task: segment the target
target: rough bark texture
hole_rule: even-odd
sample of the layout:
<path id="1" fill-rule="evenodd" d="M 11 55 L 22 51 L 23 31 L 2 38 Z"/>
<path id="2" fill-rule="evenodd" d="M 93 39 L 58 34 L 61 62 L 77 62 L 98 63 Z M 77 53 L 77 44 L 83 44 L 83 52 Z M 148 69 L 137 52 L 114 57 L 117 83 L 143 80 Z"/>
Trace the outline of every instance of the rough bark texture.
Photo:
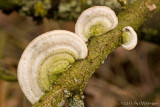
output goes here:
<path id="1" fill-rule="evenodd" d="M 118 17 L 119 19 L 119 23 L 117 27 L 113 30 L 101 36 L 91 38 L 88 43 L 88 47 L 89 53 L 86 59 L 75 62 L 60 78 L 60 79 L 53 83 L 53 89 L 45 94 L 38 102 L 33 105 L 35 107 L 45 107 L 54 106 L 58 105 L 69 96 L 65 97 L 66 93 L 63 91 L 67 90 L 69 93 L 73 93 L 70 95 L 75 95 L 79 93 L 83 93 L 83 91 L 85 87 L 88 80 L 101 63 L 106 57 L 107 55 L 113 51 L 122 44 L 122 40 L 121 33 L 122 28 L 126 26 L 130 26 L 134 28 L 136 30 L 150 17 L 157 11 L 160 10 L 160 0 L 138 0 L 130 6 L 125 10 L 119 13 Z M 149 11 L 149 10 L 147 6 L 154 4 L 155 4 L 157 8 L 153 11 Z"/>

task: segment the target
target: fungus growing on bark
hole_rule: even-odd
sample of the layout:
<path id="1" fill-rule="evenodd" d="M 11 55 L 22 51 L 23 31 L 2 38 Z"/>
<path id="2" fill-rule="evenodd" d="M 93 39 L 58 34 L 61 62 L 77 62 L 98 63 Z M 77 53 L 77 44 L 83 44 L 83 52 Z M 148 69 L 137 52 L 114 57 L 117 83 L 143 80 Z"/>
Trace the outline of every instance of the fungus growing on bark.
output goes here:
<path id="1" fill-rule="evenodd" d="M 115 13 L 110 8 L 103 6 L 97 6 L 90 8 L 83 12 L 79 18 L 76 24 L 75 31 L 76 29 L 76 34 L 73 33 L 68 31 L 62 30 L 56 30 L 45 33 L 39 36 L 30 43 L 25 50 L 19 62 L 18 69 L 18 80 L 23 92 L 32 104 L 39 100 L 43 94 L 47 91 L 49 91 L 53 84 L 76 60 L 83 59 L 87 57 L 88 52 L 86 44 L 85 44 L 91 36 L 96 36 L 101 35 L 105 33 L 110 30 L 114 29 L 117 25 L 118 23 L 118 19 Z M 77 81 L 76 77 L 74 81 Z"/>
<path id="2" fill-rule="evenodd" d="M 75 61 L 75 60 L 84 59 L 87 55 L 88 51 L 85 43 L 80 38 L 80 37 L 73 33 L 68 31 L 62 30 L 55 30 L 43 34 L 39 36 L 30 43 L 27 47 L 23 53 L 19 62 L 18 69 L 18 78 L 20 86 L 23 92 L 28 99 L 32 104 L 39 100 L 42 95 L 47 91 L 49 90 L 55 80 L 72 65 Z"/>
<path id="3" fill-rule="evenodd" d="M 81 14 L 76 23 L 75 29 L 75 33 L 79 36 L 86 42 L 87 42 L 90 37 L 93 36 L 101 35 L 105 33 L 110 30 L 114 29 L 117 25 L 118 23 L 118 19 L 114 11 L 109 8 L 110 7 L 102 6 L 95 6 L 93 7 L 92 7 L 86 10 Z"/>
<path id="4" fill-rule="evenodd" d="M 137 35 L 133 28 L 129 26 L 125 27 L 122 29 L 123 33 L 122 31 L 123 42 L 122 47 L 127 50 L 130 50 L 134 48 L 137 44 Z"/>

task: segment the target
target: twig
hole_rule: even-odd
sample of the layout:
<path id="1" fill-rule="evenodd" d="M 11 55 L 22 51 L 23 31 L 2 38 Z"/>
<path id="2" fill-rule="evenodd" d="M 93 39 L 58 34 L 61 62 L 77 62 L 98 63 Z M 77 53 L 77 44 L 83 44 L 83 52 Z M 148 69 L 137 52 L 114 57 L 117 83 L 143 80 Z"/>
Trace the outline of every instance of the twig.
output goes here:
<path id="1" fill-rule="evenodd" d="M 17 76 L 13 74 L 12 74 L 6 70 L 2 68 L 0 68 L 0 79 L 3 80 L 12 82 L 17 81 Z"/>
<path id="2" fill-rule="evenodd" d="M 122 9 L 127 9 L 127 1 L 125 0 L 118 0 L 118 1 L 122 7 Z"/>

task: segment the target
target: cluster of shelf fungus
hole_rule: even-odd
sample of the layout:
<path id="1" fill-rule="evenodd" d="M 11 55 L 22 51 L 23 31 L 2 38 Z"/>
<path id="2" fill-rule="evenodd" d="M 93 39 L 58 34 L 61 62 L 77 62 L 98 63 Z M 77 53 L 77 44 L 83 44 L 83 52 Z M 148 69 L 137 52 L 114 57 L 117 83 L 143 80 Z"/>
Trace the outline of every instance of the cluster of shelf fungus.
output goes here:
<path id="1" fill-rule="evenodd" d="M 39 100 L 44 94 L 45 92 L 49 90 L 55 80 L 60 76 L 77 60 L 85 59 L 88 55 L 88 51 L 86 43 L 92 35 L 93 36 L 99 36 L 115 28 L 118 24 L 118 19 L 114 11 L 109 8 L 110 7 L 102 6 L 94 6 L 84 11 L 79 17 L 75 26 L 75 33 L 69 32 L 71 31 L 61 30 L 56 30 L 50 31 L 39 36 L 32 41 L 27 47 L 24 51 L 19 62 L 18 67 L 18 78 L 20 86 L 23 92 L 29 101 L 33 104 Z M 133 28 L 129 26 L 128 26 L 122 29 L 122 31 L 123 42 L 122 47 L 125 49 L 130 50 L 134 48 L 136 46 L 137 42 L 137 35 Z"/>

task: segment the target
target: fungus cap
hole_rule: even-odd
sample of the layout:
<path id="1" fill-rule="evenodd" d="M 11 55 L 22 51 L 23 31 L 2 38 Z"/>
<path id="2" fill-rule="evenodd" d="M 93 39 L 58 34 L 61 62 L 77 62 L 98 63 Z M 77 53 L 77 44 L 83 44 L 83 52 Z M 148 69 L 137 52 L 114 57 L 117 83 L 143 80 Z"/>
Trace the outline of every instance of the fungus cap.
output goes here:
<path id="1" fill-rule="evenodd" d="M 87 42 L 90 37 L 93 36 L 100 35 L 105 33 L 110 30 L 114 29 L 117 25 L 118 23 L 118 19 L 114 11 L 108 7 L 104 6 L 96 6 L 92 7 L 88 9 L 83 12 L 82 13 L 78 19 L 75 26 L 75 33 L 86 42 Z"/>
<path id="2" fill-rule="evenodd" d="M 75 60 L 84 59 L 87 55 L 88 52 L 86 44 L 75 34 L 71 32 L 63 30 L 55 30 L 43 34 L 34 39 L 27 47 L 24 51 L 19 62 L 18 67 L 18 80 L 21 88 L 23 92 L 27 98 L 32 104 L 39 100 L 40 98 L 44 93 L 44 92 L 49 90 L 55 80 L 64 72 L 71 66 L 70 64 L 74 63 Z"/>
<path id="3" fill-rule="evenodd" d="M 122 47 L 127 50 L 131 50 L 131 49 L 135 48 L 135 47 L 137 44 L 137 35 L 133 28 L 129 26 L 125 27 L 121 30 L 123 31 L 122 34 L 123 38 L 123 42 Z"/>

